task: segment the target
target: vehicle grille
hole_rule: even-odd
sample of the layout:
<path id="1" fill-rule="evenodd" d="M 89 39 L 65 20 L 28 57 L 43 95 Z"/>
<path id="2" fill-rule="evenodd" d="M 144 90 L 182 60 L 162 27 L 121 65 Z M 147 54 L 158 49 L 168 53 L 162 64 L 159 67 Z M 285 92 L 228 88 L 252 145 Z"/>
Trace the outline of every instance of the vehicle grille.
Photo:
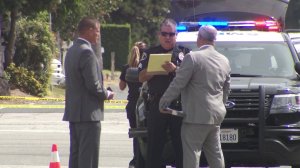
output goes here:
<path id="1" fill-rule="evenodd" d="M 227 111 L 226 118 L 257 118 L 259 113 L 259 90 L 232 90 L 230 96 L 229 94 L 228 102 L 233 102 L 235 105 L 231 108 L 227 108 Z M 264 112 L 268 112 L 270 108 L 272 99 L 269 95 L 265 95 Z"/>
<path id="2" fill-rule="evenodd" d="M 259 103 L 260 99 L 259 96 L 260 94 L 258 89 L 256 90 L 232 90 L 230 96 L 229 94 L 228 102 L 234 102 L 230 105 L 235 104 L 231 108 L 227 108 L 227 113 L 224 121 L 222 124 L 222 128 L 233 128 L 238 129 L 239 137 L 238 143 L 228 143 L 222 144 L 222 148 L 226 151 L 227 150 L 257 150 L 259 146 L 258 147 L 259 141 L 259 127 L 258 129 L 259 121 Z M 264 104 L 264 114 L 267 115 L 270 110 L 271 102 L 273 97 L 269 95 L 265 95 Z"/>

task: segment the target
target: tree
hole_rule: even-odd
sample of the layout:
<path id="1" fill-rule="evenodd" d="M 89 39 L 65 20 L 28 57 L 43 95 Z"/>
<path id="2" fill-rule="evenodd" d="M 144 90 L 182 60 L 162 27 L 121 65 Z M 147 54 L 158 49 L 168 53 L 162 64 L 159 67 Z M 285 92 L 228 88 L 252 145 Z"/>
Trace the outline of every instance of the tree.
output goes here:
<path id="1" fill-rule="evenodd" d="M 10 65 L 6 70 L 7 73 L 10 74 L 10 83 L 16 86 L 20 89 L 29 93 L 33 95 L 40 96 L 44 96 L 47 94 L 47 90 L 49 86 L 49 82 L 51 71 L 50 64 L 53 57 L 57 51 L 54 34 L 50 30 L 47 18 L 48 14 L 47 12 L 40 12 L 36 17 L 28 18 L 23 18 L 17 21 L 18 26 L 16 44 L 16 48 L 13 60 L 15 67 Z"/>
<path id="2" fill-rule="evenodd" d="M 13 58 L 16 36 L 16 23 L 19 17 L 25 17 L 34 15 L 39 12 L 46 10 L 54 15 L 52 22 L 54 31 L 60 31 L 62 35 L 63 39 L 69 40 L 72 39 L 77 24 L 80 18 L 86 15 L 94 16 L 99 19 L 103 19 L 109 12 L 116 9 L 118 5 L 122 0 L 113 0 L 115 1 L 107 0 L 41 0 L 43 1 L 35 0 L 1 0 L 0 5 L 1 9 L 0 14 L 8 13 L 10 19 L 9 20 L 10 22 L 8 35 L 6 41 L 7 44 L 5 50 L 5 63 L 4 67 L 6 68 L 9 64 L 13 62 Z"/>
<path id="3" fill-rule="evenodd" d="M 57 6 L 56 10 L 52 12 L 52 17 L 53 29 L 56 33 L 57 32 L 59 31 L 63 40 L 72 40 L 74 36 L 75 30 L 76 32 L 76 27 L 80 19 L 85 16 L 90 16 L 94 17 L 98 19 L 102 22 L 104 22 L 104 18 L 112 11 L 117 9 L 119 4 L 123 0 L 112 0 L 114 1 L 108 0 L 65 0 L 58 6 Z"/>
<path id="4" fill-rule="evenodd" d="M 0 5 L 3 9 L 3 13 L 8 13 L 10 18 L 10 23 L 8 36 L 7 41 L 7 45 L 5 49 L 5 63 L 4 68 L 5 68 L 10 64 L 13 62 L 13 55 L 16 37 L 16 23 L 20 15 L 26 16 L 31 15 L 40 11 L 47 10 L 49 10 L 55 8 L 58 3 L 59 5 L 59 0 L 45 0 L 41 1 L 31 0 L 2 0 L 2 2 Z"/>
<path id="5" fill-rule="evenodd" d="M 300 27 L 300 18 L 299 14 L 300 10 L 300 1 L 298 0 L 290 0 L 288 6 L 286 14 L 285 23 L 285 29 L 299 29 Z"/>
<path id="6" fill-rule="evenodd" d="M 119 9 L 111 13 L 111 17 L 108 21 L 112 23 L 123 24 L 128 23 L 131 25 L 132 33 L 132 42 L 143 40 L 148 43 L 148 45 L 157 43 L 156 33 L 159 27 L 160 22 L 166 17 L 169 12 L 170 1 L 152 0 L 138 0 L 134 1 L 130 0 L 125 0 L 119 5 Z"/>

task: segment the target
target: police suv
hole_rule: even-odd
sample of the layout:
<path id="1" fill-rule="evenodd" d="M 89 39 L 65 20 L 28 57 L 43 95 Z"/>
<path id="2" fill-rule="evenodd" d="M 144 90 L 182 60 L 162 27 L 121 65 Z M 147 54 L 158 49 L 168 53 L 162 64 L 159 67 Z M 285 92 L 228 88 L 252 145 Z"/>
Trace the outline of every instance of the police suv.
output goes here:
<path id="1" fill-rule="evenodd" d="M 300 166 L 300 95 L 299 60 L 294 46 L 288 34 L 277 31 L 280 29 L 274 21 L 257 22 L 245 22 L 235 23 L 238 27 L 239 31 L 222 31 L 226 26 L 230 27 L 233 23 L 220 22 L 202 23 L 198 23 L 199 25 L 206 24 L 210 24 L 220 28 L 216 42 L 216 49 L 227 57 L 231 65 L 231 93 L 226 104 L 227 112 L 225 119 L 221 127 L 221 133 L 220 137 L 227 165 L 257 165 L 261 166 L 280 165 L 285 165 Z M 197 32 L 182 32 L 178 34 L 177 41 L 178 44 L 189 48 L 193 51 L 198 50 L 196 46 Z M 188 26 L 194 24 L 189 23 L 182 24 L 180 30 L 184 30 L 184 25 L 188 30 Z M 256 31 L 252 29 L 267 30 L 265 31 Z M 241 29 L 249 29 L 245 31 L 241 31 Z"/>
<path id="2" fill-rule="evenodd" d="M 188 48 L 193 52 L 198 50 L 196 45 L 197 35 L 199 26 L 208 24 L 214 26 L 219 29 L 215 45 L 216 50 L 226 56 L 230 62 L 231 68 L 231 93 L 226 104 L 227 113 L 224 121 L 221 126 L 221 132 L 220 137 L 225 159 L 226 167 L 235 166 L 270 166 L 289 165 L 293 167 L 300 167 L 300 68 L 299 57 L 292 41 L 288 33 L 280 32 L 280 28 L 274 20 L 268 21 L 215 22 L 181 22 L 177 28 L 179 32 L 177 36 L 177 44 Z M 141 157 L 145 158 L 147 138 L 146 135 L 146 122 L 147 110 L 146 105 L 147 89 L 144 87 L 136 109 L 138 128 L 129 130 L 130 137 L 138 137 L 141 149 Z M 171 143 L 167 142 L 165 147 L 163 156 L 167 164 L 172 164 L 173 159 Z M 201 157 L 201 164 L 207 165 L 204 152 Z"/>

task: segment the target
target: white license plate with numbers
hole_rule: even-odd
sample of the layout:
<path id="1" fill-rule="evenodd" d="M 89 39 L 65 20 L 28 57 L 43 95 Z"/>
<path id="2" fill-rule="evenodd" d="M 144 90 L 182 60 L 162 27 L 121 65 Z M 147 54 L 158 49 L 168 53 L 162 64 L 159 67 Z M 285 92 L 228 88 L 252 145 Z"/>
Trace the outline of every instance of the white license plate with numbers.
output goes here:
<path id="1" fill-rule="evenodd" d="M 220 139 L 221 143 L 238 143 L 238 129 L 221 129 L 220 132 Z"/>

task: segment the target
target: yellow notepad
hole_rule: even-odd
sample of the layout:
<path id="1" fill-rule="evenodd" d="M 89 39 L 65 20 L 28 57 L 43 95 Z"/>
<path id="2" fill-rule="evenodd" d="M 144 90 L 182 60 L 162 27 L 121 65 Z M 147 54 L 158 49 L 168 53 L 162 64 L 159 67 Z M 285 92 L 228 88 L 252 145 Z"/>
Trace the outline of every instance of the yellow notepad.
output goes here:
<path id="1" fill-rule="evenodd" d="M 171 55 L 172 57 L 171 53 L 168 53 L 164 54 L 150 54 L 149 59 L 147 70 L 147 73 L 155 75 L 162 74 L 168 74 L 168 72 L 163 69 L 162 66 L 166 61 L 171 61 Z"/>

